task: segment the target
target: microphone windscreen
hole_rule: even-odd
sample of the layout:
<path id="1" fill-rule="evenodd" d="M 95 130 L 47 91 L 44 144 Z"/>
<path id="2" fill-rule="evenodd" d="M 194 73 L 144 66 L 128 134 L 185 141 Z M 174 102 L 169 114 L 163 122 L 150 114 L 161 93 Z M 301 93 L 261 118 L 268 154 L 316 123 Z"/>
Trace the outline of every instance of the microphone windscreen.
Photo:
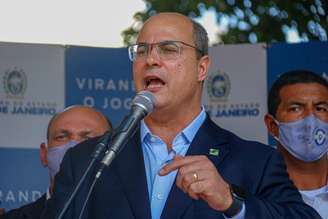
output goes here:
<path id="1" fill-rule="evenodd" d="M 155 104 L 156 101 L 154 96 L 151 92 L 147 91 L 140 91 L 135 97 L 132 102 L 132 106 L 136 105 L 142 107 L 147 113 L 147 114 L 153 111 Z"/>

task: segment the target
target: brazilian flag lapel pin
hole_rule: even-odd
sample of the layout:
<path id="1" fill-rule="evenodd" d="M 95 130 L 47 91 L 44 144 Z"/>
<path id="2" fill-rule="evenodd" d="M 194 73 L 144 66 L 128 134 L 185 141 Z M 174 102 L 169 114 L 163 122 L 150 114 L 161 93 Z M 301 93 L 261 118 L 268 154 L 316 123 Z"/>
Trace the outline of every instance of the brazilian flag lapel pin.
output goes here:
<path id="1" fill-rule="evenodd" d="M 214 148 L 210 148 L 209 153 L 209 155 L 218 156 L 219 156 L 219 149 Z"/>

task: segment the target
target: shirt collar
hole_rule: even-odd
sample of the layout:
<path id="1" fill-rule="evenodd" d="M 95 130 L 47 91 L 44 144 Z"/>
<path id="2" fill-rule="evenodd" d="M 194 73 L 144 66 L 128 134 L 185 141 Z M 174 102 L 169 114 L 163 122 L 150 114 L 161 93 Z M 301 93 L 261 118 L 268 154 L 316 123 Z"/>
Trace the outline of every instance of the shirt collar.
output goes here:
<path id="1" fill-rule="evenodd" d="M 186 128 L 181 131 L 181 133 L 189 142 L 190 143 L 193 139 L 195 136 L 198 130 L 204 121 L 206 117 L 206 115 L 204 107 L 201 107 L 201 111 L 198 115 Z M 148 135 L 152 135 L 151 131 L 149 129 L 145 123 L 143 119 L 141 122 L 140 131 L 141 141 L 144 142 L 146 136 Z"/>
<path id="2" fill-rule="evenodd" d="M 49 186 L 46 192 L 46 200 L 50 199 L 51 197 L 50 189 Z"/>

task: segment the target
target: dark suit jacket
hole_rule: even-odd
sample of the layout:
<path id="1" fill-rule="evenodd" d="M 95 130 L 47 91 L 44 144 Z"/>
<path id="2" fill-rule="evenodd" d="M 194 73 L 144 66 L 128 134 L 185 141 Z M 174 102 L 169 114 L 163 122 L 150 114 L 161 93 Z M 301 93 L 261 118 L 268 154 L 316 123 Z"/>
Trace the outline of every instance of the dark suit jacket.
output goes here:
<path id="1" fill-rule="evenodd" d="M 36 219 L 40 218 L 41 214 L 43 211 L 45 206 L 46 200 L 46 194 L 44 194 L 44 195 L 34 202 L 28 204 L 16 209 L 11 210 L 5 213 L 4 215 L 0 216 L 0 219 Z"/>
<path id="2" fill-rule="evenodd" d="M 247 219 L 278 219 L 282 218 L 309 219 L 321 218 L 314 210 L 303 202 L 297 190 L 289 179 L 282 157 L 276 150 L 268 146 L 256 142 L 246 141 L 219 127 L 207 118 L 199 130 L 190 146 L 187 155 L 206 155 L 214 164 L 219 172 L 226 181 L 242 187 L 247 193 L 247 197 L 245 201 Z M 109 168 L 105 169 L 94 189 L 89 201 L 83 218 L 102 219 L 151 219 L 150 202 L 148 197 L 147 184 L 139 131 L 137 132 L 113 162 Z M 54 218 L 65 202 L 70 192 L 85 170 L 97 140 L 93 139 L 71 149 L 66 153 L 59 173 L 55 178 L 55 191 L 42 218 L 47 219 Z M 160 219 L 223 219 L 222 214 L 212 209 L 202 200 L 194 200 L 184 193 L 174 184 L 171 190 Z M 91 182 L 91 178 L 87 178 L 64 218 L 78 218 L 79 213 Z M 209 155 L 209 150 L 214 148 L 219 150 L 219 156 Z"/>

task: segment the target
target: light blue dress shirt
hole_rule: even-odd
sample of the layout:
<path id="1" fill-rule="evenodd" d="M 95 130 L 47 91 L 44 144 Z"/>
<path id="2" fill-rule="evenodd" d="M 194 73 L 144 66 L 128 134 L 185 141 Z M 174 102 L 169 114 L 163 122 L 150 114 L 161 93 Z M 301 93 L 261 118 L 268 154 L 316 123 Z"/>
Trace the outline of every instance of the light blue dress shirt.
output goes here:
<path id="1" fill-rule="evenodd" d="M 315 209 L 320 215 L 323 219 L 328 219 L 328 182 L 327 185 L 324 186 L 318 189 L 312 190 L 300 190 L 300 192 L 305 203 L 309 205 Z"/>
<path id="2" fill-rule="evenodd" d="M 164 207 L 169 193 L 176 177 L 177 171 L 174 171 L 165 176 L 159 176 L 158 173 L 162 167 L 173 159 L 175 155 L 185 156 L 186 153 L 195 135 L 200 127 L 203 123 L 206 117 L 205 109 L 202 107 L 200 114 L 183 130 L 174 138 L 172 145 L 172 151 L 168 151 L 167 146 L 158 136 L 152 134 L 143 120 L 141 123 L 141 138 L 147 181 L 148 190 L 151 207 L 151 215 L 152 219 L 159 219 Z M 243 219 L 245 214 L 245 206 L 243 203 L 243 210 L 235 217 L 232 219 Z"/>

